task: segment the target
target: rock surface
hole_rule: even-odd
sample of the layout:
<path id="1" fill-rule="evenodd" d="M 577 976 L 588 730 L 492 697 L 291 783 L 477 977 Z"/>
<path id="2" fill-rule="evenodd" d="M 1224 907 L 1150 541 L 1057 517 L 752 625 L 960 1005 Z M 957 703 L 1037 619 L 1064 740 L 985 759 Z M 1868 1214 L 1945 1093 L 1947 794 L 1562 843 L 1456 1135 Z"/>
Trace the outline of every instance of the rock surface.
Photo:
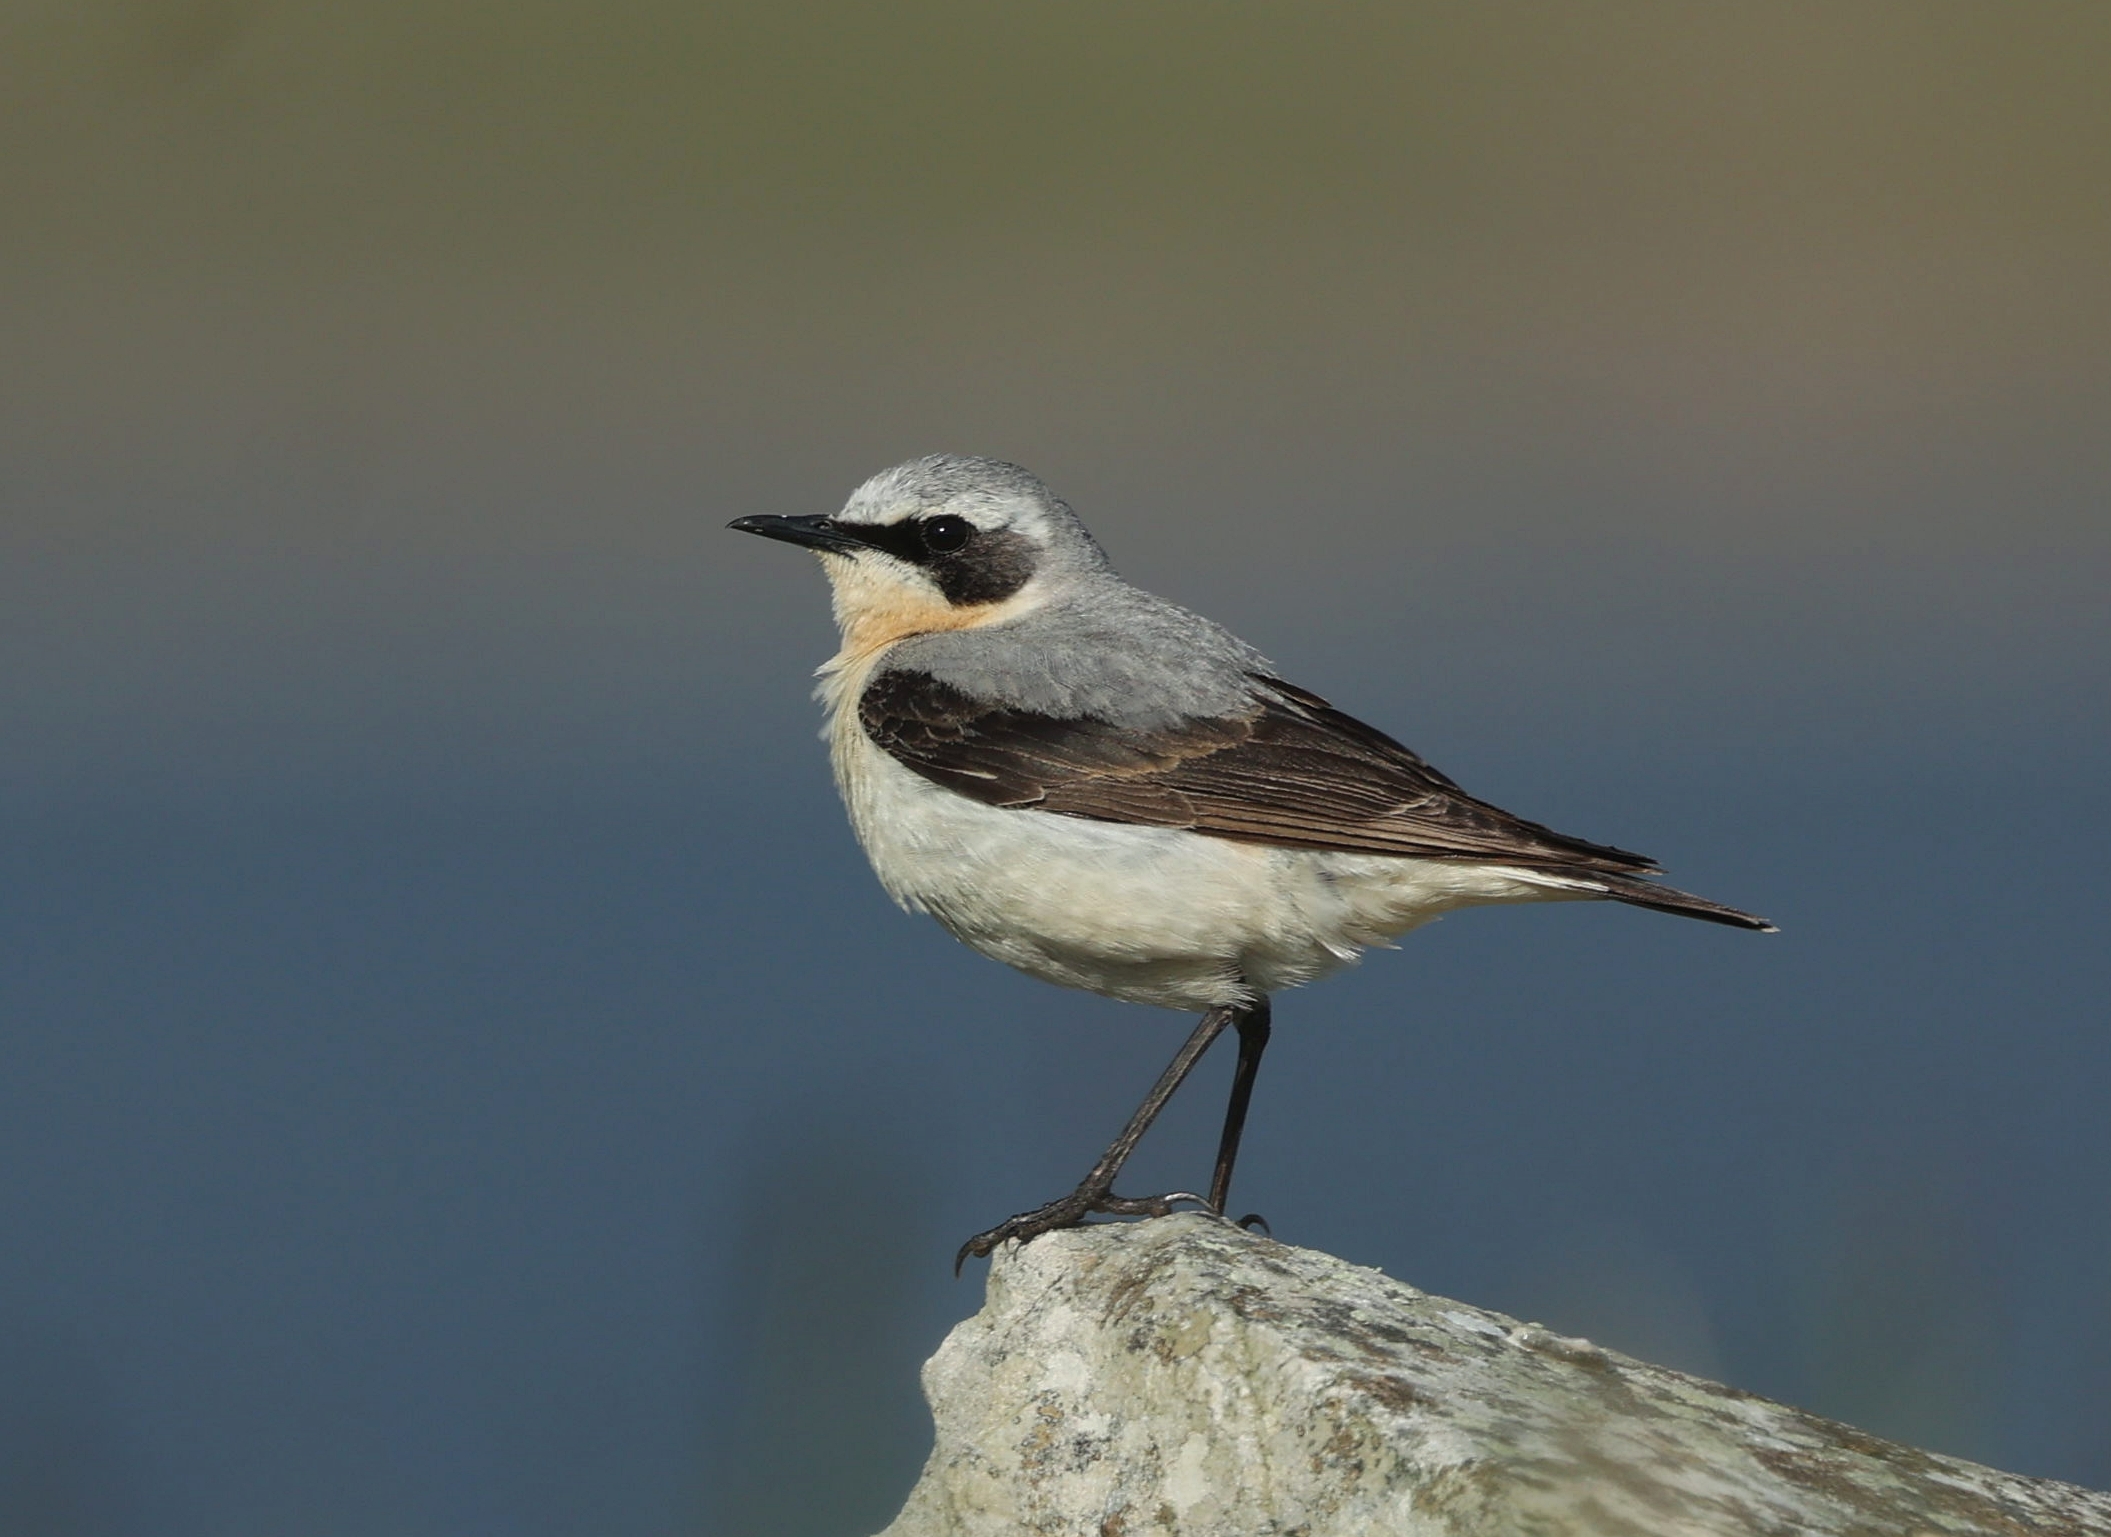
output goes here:
<path id="1" fill-rule="evenodd" d="M 1887 1442 L 1849 1427 L 1432 1295 L 1325 1255 L 1288 1247 L 1199 1216 L 1058 1232 L 996 1256 L 983 1312 L 958 1326 L 924 1370 L 937 1441 L 922 1478 L 885 1537 L 977 1537 L 1025 1532 L 1108 1537 L 1170 1532 L 1225 1537 L 1387 1533 L 1543 1537 L 1935 1537 L 2111 1534 L 2111 1495 L 2013 1475 Z"/>

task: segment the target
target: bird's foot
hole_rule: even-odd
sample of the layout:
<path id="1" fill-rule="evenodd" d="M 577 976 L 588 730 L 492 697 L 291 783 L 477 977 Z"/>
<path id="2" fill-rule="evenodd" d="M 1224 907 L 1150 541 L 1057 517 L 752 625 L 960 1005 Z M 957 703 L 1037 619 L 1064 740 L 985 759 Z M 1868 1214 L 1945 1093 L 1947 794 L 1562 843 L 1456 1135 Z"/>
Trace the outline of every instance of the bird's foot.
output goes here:
<path id="1" fill-rule="evenodd" d="M 1087 1185 L 1043 1206 L 1013 1216 L 994 1227 L 970 1238 L 956 1254 L 955 1273 L 957 1277 L 968 1257 L 986 1258 L 1006 1241 L 1026 1242 L 1047 1232 L 1079 1225 L 1090 1215 L 1154 1217 L 1169 1215 L 1177 1205 L 1191 1204 L 1216 1215 L 1215 1209 L 1205 1197 L 1189 1192 L 1174 1192 L 1142 1198 L 1121 1197 L 1106 1189 L 1095 1189 Z"/>

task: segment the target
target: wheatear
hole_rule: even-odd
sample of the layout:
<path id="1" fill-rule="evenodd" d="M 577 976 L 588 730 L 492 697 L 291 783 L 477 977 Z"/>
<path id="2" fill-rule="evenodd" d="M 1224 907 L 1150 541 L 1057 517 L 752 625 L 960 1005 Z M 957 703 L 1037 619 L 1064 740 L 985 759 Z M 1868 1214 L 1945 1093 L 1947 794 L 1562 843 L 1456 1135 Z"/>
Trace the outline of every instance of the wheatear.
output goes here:
<path id="1" fill-rule="evenodd" d="M 819 671 L 835 776 L 855 831 L 883 886 L 903 907 L 928 913 L 968 946 L 1049 982 L 1204 1015 L 1126 1127 L 1074 1191 L 969 1239 L 960 1259 L 1104 1213 L 1159 1216 L 1183 1201 L 1223 1214 L 1250 1093 L 1270 1028 L 1269 994 L 1313 980 L 1449 910 L 1477 904 L 1605 899 L 1750 929 L 1772 930 L 1764 920 L 1654 882 L 1648 858 L 1557 833 L 1473 798 L 1403 745 L 1280 678 L 1267 659 L 1214 623 L 1123 582 L 1072 510 L 1026 470 L 990 459 L 936 454 L 889 469 L 859 487 L 838 516 L 743 516 L 730 527 L 813 548 L 829 576 L 842 647 Z M 1112 1192 L 1120 1167 L 1195 1062 L 1227 1026 L 1237 1029 L 1240 1051 L 1209 1193 L 1126 1198 Z"/>

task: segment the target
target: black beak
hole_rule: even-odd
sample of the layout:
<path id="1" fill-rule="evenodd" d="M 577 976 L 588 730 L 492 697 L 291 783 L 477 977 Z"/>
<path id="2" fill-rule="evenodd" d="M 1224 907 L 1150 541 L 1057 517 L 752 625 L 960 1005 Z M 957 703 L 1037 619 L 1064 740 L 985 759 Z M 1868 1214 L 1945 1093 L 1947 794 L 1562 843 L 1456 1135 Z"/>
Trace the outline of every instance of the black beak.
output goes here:
<path id="1" fill-rule="evenodd" d="M 866 547 L 865 542 L 824 516 L 749 515 L 734 520 L 727 526 L 732 530 L 751 533 L 824 551 L 851 551 Z"/>

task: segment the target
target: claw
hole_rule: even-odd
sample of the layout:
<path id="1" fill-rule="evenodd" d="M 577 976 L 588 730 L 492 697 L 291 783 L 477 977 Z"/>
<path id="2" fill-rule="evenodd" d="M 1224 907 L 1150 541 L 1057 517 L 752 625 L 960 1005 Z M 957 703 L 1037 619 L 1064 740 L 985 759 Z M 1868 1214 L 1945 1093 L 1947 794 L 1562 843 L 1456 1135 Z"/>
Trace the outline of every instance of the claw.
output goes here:
<path id="1" fill-rule="evenodd" d="M 966 1241 L 956 1255 L 954 1272 L 957 1279 L 968 1256 L 986 1258 L 1004 1242 L 1014 1239 L 1029 1241 L 1045 1232 L 1076 1225 L 1095 1207 L 1095 1194 L 1081 1190 L 1031 1211 L 1017 1214 Z"/>
<path id="2" fill-rule="evenodd" d="M 1176 1204 L 1190 1204 L 1214 1213 L 1215 1209 L 1205 1197 L 1191 1192 L 1173 1192 L 1142 1198 L 1120 1197 L 1110 1190 L 1094 1191 L 1082 1189 L 1028 1212 L 1017 1214 L 992 1228 L 969 1238 L 955 1254 L 954 1273 L 958 1278 L 968 1257 L 988 1258 L 1004 1241 L 1028 1242 L 1046 1232 L 1081 1225 L 1088 1215 L 1159 1217 L 1171 1214 Z"/>
<path id="3" fill-rule="evenodd" d="M 1206 1197 L 1190 1192 L 1172 1192 L 1144 1198 L 1124 1198 L 1109 1192 L 1103 1199 L 1089 1208 L 1092 1213 L 1125 1216 L 1159 1217 L 1171 1214 L 1176 1203 L 1192 1204 L 1206 1211 L 1215 1210 Z"/>

